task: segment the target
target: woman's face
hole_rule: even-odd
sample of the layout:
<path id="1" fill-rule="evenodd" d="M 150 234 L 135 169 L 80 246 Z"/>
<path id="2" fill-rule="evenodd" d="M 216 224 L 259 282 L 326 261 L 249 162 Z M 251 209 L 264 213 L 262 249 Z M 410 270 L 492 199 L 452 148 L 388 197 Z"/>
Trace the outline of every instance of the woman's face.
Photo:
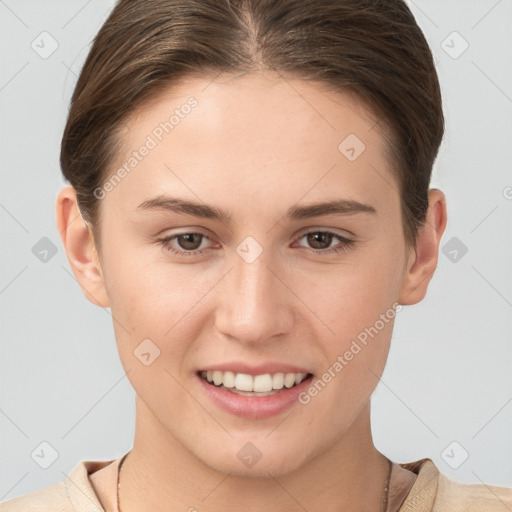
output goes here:
<path id="1" fill-rule="evenodd" d="M 210 467 L 233 473 L 263 475 L 271 468 L 274 474 L 295 470 L 341 440 L 365 409 L 383 370 L 388 352 L 395 314 L 409 257 L 403 236 L 398 189 L 375 118 L 349 97 L 300 80 L 287 80 L 267 74 L 187 80 L 130 117 L 125 124 L 123 147 L 111 171 L 117 176 L 95 194 L 100 197 L 102 250 L 100 262 L 122 364 L 141 402 L 138 409 L 140 428 L 162 432 Z M 203 381 L 200 373 L 215 370 L 253 375 L 269 374 L 279 387 L 279 373 L 305 373 L 314 375 L 296 389 L 285 387 L 269 398 L 241 396 Z M 216 377 L 228 385 L 230 376 L 221 372 Z M 266 387 L 270 377 L 253 379 Z M 244 461 L 261 458 L 253 467 Z M 333 203 L 332 209 L 313 205 Z M 196 206 L 179 206 L 180 200 Z"/>

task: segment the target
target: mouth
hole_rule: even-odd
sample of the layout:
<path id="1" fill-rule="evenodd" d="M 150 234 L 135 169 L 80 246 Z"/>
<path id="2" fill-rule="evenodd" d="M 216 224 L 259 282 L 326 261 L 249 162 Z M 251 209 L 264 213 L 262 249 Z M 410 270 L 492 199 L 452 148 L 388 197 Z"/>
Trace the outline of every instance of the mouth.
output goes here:
<path id="1" fill-rule="evenodd" d="M 210 385 L 230 392 L 237 395 L 260 397 L 271 396 L 295 387 L 303 382 L 312 378 L 313 373 L 287 373 L 283 372 L 269 373 L 254 375 L 229 371 L 210 370 L 199 370 L 197 375 Z"/>

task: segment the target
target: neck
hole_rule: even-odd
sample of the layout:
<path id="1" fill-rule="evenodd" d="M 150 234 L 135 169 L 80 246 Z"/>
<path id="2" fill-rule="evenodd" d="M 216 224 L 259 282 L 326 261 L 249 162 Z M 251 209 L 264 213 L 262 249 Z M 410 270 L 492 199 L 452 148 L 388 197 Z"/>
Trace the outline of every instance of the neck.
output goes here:
<path id="1" fill-rule="evenodd" d="M 136 430 L 134 444 L 123 466 L 120 498 L 121 512 L 136 510 L 140 512 L 156 512 L 174 510 L 191 510 L 204 508 L 211 512 L 225 512 L 243 509 L 259 512 L 276 509 L 286 512 L 308 511 L 337 512 L 341 510 L 357 510 L 363 512 L 381 512 L 383 505 L 383 494 L 389 474 L 388 460 L 374 446 L 371 435 L 370 418 L 370 403 L 366 405 L 347 431 L 327 450 L 310 459 L 288 472 L 280 473 L 267 470 L 268 477 L 253 478 L 220 471 L 206 465 L 174 438 L 154 417 L 143 402 L 137 396 Z"/>

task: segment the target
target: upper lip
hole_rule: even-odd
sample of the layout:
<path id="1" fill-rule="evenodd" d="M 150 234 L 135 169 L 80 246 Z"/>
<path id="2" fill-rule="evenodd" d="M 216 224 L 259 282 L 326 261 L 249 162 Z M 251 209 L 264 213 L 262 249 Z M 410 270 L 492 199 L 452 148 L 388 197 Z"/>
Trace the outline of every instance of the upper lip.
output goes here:
<path id="1" fill-rule="evenodd" d="M 203 367 L 200 371 L 231 371 L 234 373 L 241 373 L 254 376 L 256 375 L 280 373 L 312 373 L 301 367 L 284 363 L 274 362 L 267 362 L 256 365 L 250 365 L 250 364 L 238 361 L 233 361 L 220 364 L 214 364 Z"/>

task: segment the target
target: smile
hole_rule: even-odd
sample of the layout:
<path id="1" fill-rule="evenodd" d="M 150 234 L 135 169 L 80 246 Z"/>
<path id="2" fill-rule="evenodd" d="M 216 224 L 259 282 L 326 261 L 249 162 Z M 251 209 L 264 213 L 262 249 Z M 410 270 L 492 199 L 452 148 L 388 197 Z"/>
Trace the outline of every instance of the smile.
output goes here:
<path id="1" fill-rule="evenodd" d="M 236 394 L 251 396 L 269 396 L 277 393 L 284 388 L 291 389 L 313 374 L 306 373 L 288 373 L 278 372 L 272 374 L 268 373 L 257 375 L 253 375 L 228 371 L 216 371 L 201 371 L 200 376 L 209 383 Z"/>

